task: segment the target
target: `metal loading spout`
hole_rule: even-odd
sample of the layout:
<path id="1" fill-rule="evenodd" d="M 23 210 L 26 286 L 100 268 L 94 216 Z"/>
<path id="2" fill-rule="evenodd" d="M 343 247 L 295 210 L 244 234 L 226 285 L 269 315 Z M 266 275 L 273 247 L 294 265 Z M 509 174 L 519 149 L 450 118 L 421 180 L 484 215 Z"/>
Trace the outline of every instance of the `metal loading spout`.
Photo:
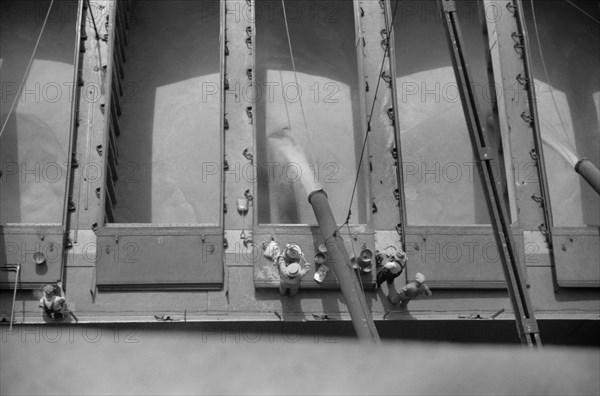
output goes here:
<path id="1" fill-rule="evenodd" d="M 329 254 L 328 261 L 337 277 L 342 293 L 345 298 L 354 328 L 360 341 L 367 341 L 378 344 L 382 343 L 372 318 L 372 316 L 357 276 L 351 264 L 349 256 L 343 241 L 338 232 L 338 227 L 336 223 L 325 192 L 324 190 L 317 190 L 310 193 L 308 199 L 312 207 L 326 244 Z"/>
<path id="2" fill-rule="evenodd" d="M 575 166 L 575 171 L 580 174 L 597 193 L 600 194 L 600 171 L 590 160 L 586 159 L 580 159 Z"/>

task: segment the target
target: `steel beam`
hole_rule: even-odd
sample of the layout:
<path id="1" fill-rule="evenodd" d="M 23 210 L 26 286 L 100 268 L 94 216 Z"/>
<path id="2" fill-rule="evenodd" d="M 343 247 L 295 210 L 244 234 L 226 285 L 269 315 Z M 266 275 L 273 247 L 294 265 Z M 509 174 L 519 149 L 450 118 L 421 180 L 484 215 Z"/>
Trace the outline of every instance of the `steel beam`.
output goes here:
<path id="1" fill-rule="evenodd" d="M 253 202 L 255 191 L 256 166 L 255 162 L 256 152 L 254 144 L 256 104 L 255 70 L 255 1 L 235 0 L 221 0 L 224 27 L 221 33 L 223 44 L 224 59 L 221 65 L 221 88 L 223 104 L 223 131 L 224 156 L 223 163 L 227 162 L 230 171 L 223 169 L 223 176 L 225 193 L 223 206 L 224 218 L 224 229 L 227 236 L 230 250 L 236 248 L 252 249 L 252 244 L 247 242 L 251 236 L 255 212 Z M 239 199 L 245 202 L 248 209 L 247 213 L 241 215 L 236 208 Z"/>
<path id="2" fill-rule="evenodd" d="M 466 53 L 457 14 L 455 0 L 438 0 L 442 16 L 466 122 L 482 182 L 498 249 L 506 279 L 516 321 L 518 333 L 522 343 L 532 346 L 540 346 L 541 342 L 536 321 L 530 301 L 519 260 L 518 249 L 513 237 L 510 221 L 500 189 L 493 172 L 495 161 L 490 151 L 479 117 L 478 105 L 467 61 L 465 57 Z"/>

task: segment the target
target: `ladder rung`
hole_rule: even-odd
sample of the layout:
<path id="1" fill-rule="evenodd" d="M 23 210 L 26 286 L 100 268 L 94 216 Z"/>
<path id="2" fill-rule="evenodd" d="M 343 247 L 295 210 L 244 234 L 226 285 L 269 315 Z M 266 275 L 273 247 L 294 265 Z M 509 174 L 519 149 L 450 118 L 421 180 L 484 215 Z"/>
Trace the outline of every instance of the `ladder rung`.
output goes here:
<path id="1" fill-rule="evenodd" d="M 119 104 L 118 96 L 115 92 L 115 89 L 113 85 L 111 91 L 111 111 L 116 111 L 116 114 L 120 116 L 122 114 L 121 111 L 120 102 Z"/>
<path id="2" fill-rule="evenodd" d="M 110 198 L 110 200 L 112 204 L 116 204 L 117 200 L 116 201 L 116 196 L 111 167 L 110 166 L 106 168 L 108 173 L 107 176 L 108 176 L 106 180 L 107 180 L 106 184 L 107 188 L 107 198 Z"/>
<path id="3" fill-rule="evenodd" d="M 115 50 L 119 50 L 118 51 L 121 57 L 123 64 L 126 60 L 124 45 L 121 32 L 118 25 L 119 25 L 119 21 L 117 18 L 117 24 L 114 28 L 115 36 Z"/>
<path id="4" fill-rule="evenodd" d="M 118 70 L 118 75 L 121 79 L 124 78 L 123 61 L 120 55 L 120 51 L 114 50 L 113 53 L 113 57 L 114 69 Z"/>
<path id="5" fill-rule="evenodd" d="M 115 67 L 115 69 L 113 69 L 112 78 L 112 84 L 115 85 L 115 83 L 118 87 L 118 90 L 121 97 L 123 94 L 123 88 L 121 80 L 118 75 L 118 72 Z"/>
<path id="6" fill-rule="evenodd" d="M 105 221 L 109 223 L 113 223 L 114 221 L 113 205 L 112 204 L 111 199 L 107 196 L 105 200 Z"/>
<path id="7" fill-rule="evenodd" d="M 125 0 L 125 5 L 124 3 L 126 10 L 124 15 L 125 17 L 125 26 L 128 30 L 129 28 L 129 23 L 131 18 L 132 8 L 131 1 L 129 0 Z"/>
<path id="8" fill-rule="evenodd" d="M 121 3 L 122 2 L 118 2 L 118 5 L 120 5 L 117 9 L 117 15 L 118 27 L 121 33 L 121 38 L 123 43 L 123 47 L 128 45 L 126 31 L 126 23 L 125 19 L 126 19 L 124 7 Z M 123 60 L 126 61 L 126 59 Z"/>
<path id="9" fill-rule="evenodd" d="M 119 155 L 118 150 L 116 135 L 115 134 L 112 123 L 112 119 L 109 125 L 109 143 L 112 150 L 115 156 L 115 162 L 118 164 Z"/>
<path id="10" fill-rule="evenodd" d="M 114 130 L 115 134 L 117 137 L 120 136 L 120 126 L 118 122 L 118 118 L 117 115 L 111 112 L 111 123 Z"/>
<path id="11" fill-rule="evenodd" d="M 108 174 L 113 182 L 118 179 L 118 174 L 117 163 L 112 146 L 112 144 L 109 144 L 108 158 L 109 170 L 109 174 Z"/>

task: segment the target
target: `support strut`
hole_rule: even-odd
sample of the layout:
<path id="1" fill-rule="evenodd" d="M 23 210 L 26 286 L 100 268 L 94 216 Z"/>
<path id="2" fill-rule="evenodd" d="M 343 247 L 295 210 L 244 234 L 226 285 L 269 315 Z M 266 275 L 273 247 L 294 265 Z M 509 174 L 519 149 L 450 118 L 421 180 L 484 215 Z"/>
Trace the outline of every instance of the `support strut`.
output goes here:
<path id="1" fill-rule="evenodd" d="M 458 19 L 456 4 L 455 0 L 438 0 L 445 29 L 464 114 L 482 182 L 499 254 L 505 275 L 510 298 L 513 308 L 518 332 L 521 342 L 531 347 L 541 346 L 541 340 L 519 261 L 516 244 L 513 237 L 509 219 L 499 186 L 493 172 L 494 168 L 499 169 L 495 162 L 493 154 L 488 144 L 480 121 L 477 102 L 468 65 L 465 56 L 464 44 Z"/>

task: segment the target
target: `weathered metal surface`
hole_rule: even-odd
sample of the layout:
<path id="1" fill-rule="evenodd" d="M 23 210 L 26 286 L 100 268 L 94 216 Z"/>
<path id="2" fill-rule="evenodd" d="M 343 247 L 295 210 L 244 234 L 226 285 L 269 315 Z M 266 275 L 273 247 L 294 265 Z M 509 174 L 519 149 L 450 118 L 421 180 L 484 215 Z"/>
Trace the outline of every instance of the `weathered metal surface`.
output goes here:
<path id="1" fill-rule="evenodd" d="M 79 80 L 80 76 L 81 48 L 85 34 L 85 27 L 80 24 L 83 13 L 83 2 L 79 2 L 74 10 L 68 10 L 74 14 L 67 16 L 68 8 L 48 10 L 57 14 L 59 22 L 64 19 L 69 24 L 75 23 L 75 36 L 73 50 L 73 78 L 71 84 L 67 82 L 62 83 L 68 88 L 68 97 L 72 98 L 69 115 L 65 118 L 69 119 L 67 144 L 63 151 L 65 158 L 56 157 L 53 163 L 46 164 L 43 169 L 38 169 L 43 158 L 29 158 L 29 161 L 18 164 L 23 167 L 19 175 L 21 183 L 25 182 L 29 168 L 35 169 L 32 175 L 37 183 L 50 181 L 59 185 L 62 180 L 66 179 L 61 211 L 61 223 L 56 225 L 40 224 L 18 224 L 0 225 L 0 266 L 21 264 L 18 288 L 34 288 L 46 283 L 52 283 L 62 279 L 64 261 L 67 257 L 68 248 L 65 244 L 68 225 L 68 216 L 72 204 L 71 189 L 71 173 L 75 156 L 71 155 L 76 137 L 76 131 L 79 121 L 78 117 L 80 85 Z M 14 287 L 15 272 L 0 271 L 0 288 L 9 287 Z M 48 165 L 56 166 L 60 173 L 55 181 L 52 174 L 44 172 Z M 32 260 L 35 253 L 42 253 L 46 261 L 42 264 L 38 265 Z M 58 164 L 66 167 L 64 175 Z M 3 163 L 2 168 L 8 167 L 8 163 Z M 34 85 L 38 86 L 41 82 L 37 81 Z M 46 199 L 55 199 L 49 195 Z M 21 197 L 22 202 L 28 197 Z M 65 3 L 65 7 L 72 6 Z M 0 180 L 3 184 L 6 179 Z"/>
<path id="2" fill-rule="evenodd" d="M 223 251 L 221 243 L 222 235 L 219 227 L 104 227 L 98 232 L 97 267 L 97 282 L 99 290 L 137 290 L 146 289 L 197 290 L 220 289 L 223 281 Z"/>
<path id="3" fill-rule="evenodd" d="M 516 201 L 513 205 L 517 208 L 512 210 L 513 222 L 518 221 L 524 231 L 543 231 L 545 239 L 538 241 L 540 245 L 534 247 L 533 254 L 536 265 L 553 267 L 553 259 L 550 236 L 552 220 L 540 129 L 537 114 L 535 88 L 532 72 L 527 32 L 524 28 L 524 18 L 521 4 L 508 0 L 484 0 L 481 18 L 485 20 L 489 37 L 489 46 L 498 97 L 497 103 L 505 157 L 510 158 L 509 191 L 514 191 Z M 523 118 L 523 114 L 531 116 Z"/>
<path id="4" fill-rule="evenodd" d="M 124 49 L 123 18 L 116 18 L 113 10 L 113 18 L 108 20 L 120 22 L 110 24 L 108 36 L 109 47 L 108 53 L 113 55 L 108 58 L 106 73 L 114 77 L 105 80 L 106 102 L 104 110 L 103 150 L 95 150 L 100 157 L 101 169 L 107 170 L 102 173 L 107 191 L 99 190 L 98 197 L 99 201 L 98 220 L 92 226 L 98 233 L 96 250 L 97 272 L 97 284 L 99 289 L 124 290 L 157 289 L 195 290 L 220 289 L 223 282 L 223 234 L 221 226 L 190 227 L 180 226 L 167 227 L 156 225 L 129 224 L 125 226 L 110 226 L 103 224 L 113 222 L 112 209 L 111 182 L 110 164 L 108 160 L 118 121 L 119 108 L 117 102 L 119 94 L 112 84 L 119 81 L 125 54 Z M 221 33 L 221 60 L 223 64 L 224 37 Z M 216 169 L 222 177 L 220 164 L 210 164 L 212 169 Z M 222 99 L 224 93 L 220 89 L 218 93 Z M 202 168 L 195 177 L 207 169 Z M 116 9 L 122 13 L 124 6 Z M 224 12 L 219 12 L 220 17 L 224 18 Z M 223 197 L 222 189 L 217 196 Z M 220 147 L 214 148 L 222 150 L 222 139 Z M 225 111 L 221 105 L 221 115 Z"/>
<path id="5" fill-rule="evenodd" d="M 500 257 L 508 288 L 509 294 L 515 315 L 518 332 L 522 343 L 532 346 L 540 346 L 541 342 L 538 333 L 530 335 L 524 324 L 526 320 L 535 322 L 535 317 L 523 276 L 523 266 L 519 259 L 519 253 L 510 226 L 510 221 L 499 186 L 492 171 L 494 160 L 486 141 L 486 137 L 479 119 L 479 111 L 477 99 L 474 93 L 469 68 L 466 62 L 464 44 L 456 10 L 451 7 L 446 7 L 447 4 L 454 4 L 454 0 L 439 0 L 438 4 L 441 6 L 443 18 L 456 79 L 459 84 L 459 91 L 473 149 L 478 165 L 479 172 L 484 183 L 485 196 Z M 487 28 L 483 31 L 487 35 Z"/>
<path id="6" fill-rule="evenodd" d="M 393 230 L 398 224 L 402 224 L 402 200 L 403 194 L 395 195 L 401 179 L 401 151 L 399 145 L 399 124 L 397 106 L 394 100 L 394 85 L 390 82 L 394 80 L 395 71 L 392 65 L 394 57 L 393 39 L 393 31 L 390 31 L 392 15 L 385 15 L 390 12 L 389 2 L 367 1 L 359 1 L 358 35 L 356 41 L 364 76 L 362 84 L 363 109 L 369 130 L 367 150 L 365 154 L 370 178 L 369 194 L 371 211 L 369 223 L 374 229 Z M 390 43 L 389 51 L 385 44 Z"/>
<path id="7" fill-rule="evenodd" d="M 429 285 L 434 288 L 478 289 L 483 288 L 506 288 L 506 283 L 492 227 L 488 226 L 456 227 L 408 226 L 406 232 L 406 251 L 408 256 L 407 275 L 408 279 L 412 280 L 417 272 L 423 273 Z M 524 257 L 522 253 L 524 244 L 522 234 L 514 231 L 513 235 L 519 249 L 519 257 Z"/>
<path id="8" fill-rule="evenodd" d="M 600 256 L 600 229 L 597 227 L 555 227 L 552 234 L 555 258 L 556 258 L 556 272 L 558 285 L 562 287 L 600 287 L 600 266 L 598 259 Z"/>
<path id="9" fill-rule="evenodd" d="M 255 177 L 255 151 L 253 135 L 255 126 L 253 120 L 255 112 L 256 93 L 254 85 L 255 73 L 247 71 L 254 70 L 255 44 L 254 1 L 222 1 L 222 28 L 223 50 L 226 54 L 222 63 L 222 80 L 220 84 L 224 107 L 223 123 L 227 119 L 227 128 L 222 128 L 224 147 L 224 161 L 227 161 L 228 166 L 223 175 L 225 195 L 224 200 L 226 207 L 224 218 L 225 234 L 229 230 L 245 230 L 246 234 L 251 234 L 254 215 Z M 243 200 L 248 210 L 244 216 L 237 211 L 238 200 Z"/>
<path id="10" fill-rule="evenodd" d="M 47 226 L 38 225 L 32 226 L 19 225 L 0 227 L 0 266 L 21 264 L 19 288 L 32 289 L 48 283 L 53 283 L 62 278 L 62 271 L 63 257 L 67 258 L 63 245 L 63 234 L 61 225 Z M 0 288 L 14 288 L 15 272 L 0 271 Z M 39 265 L 34 262 L 34 255 L 44 254 L 45 263 Z"/>

